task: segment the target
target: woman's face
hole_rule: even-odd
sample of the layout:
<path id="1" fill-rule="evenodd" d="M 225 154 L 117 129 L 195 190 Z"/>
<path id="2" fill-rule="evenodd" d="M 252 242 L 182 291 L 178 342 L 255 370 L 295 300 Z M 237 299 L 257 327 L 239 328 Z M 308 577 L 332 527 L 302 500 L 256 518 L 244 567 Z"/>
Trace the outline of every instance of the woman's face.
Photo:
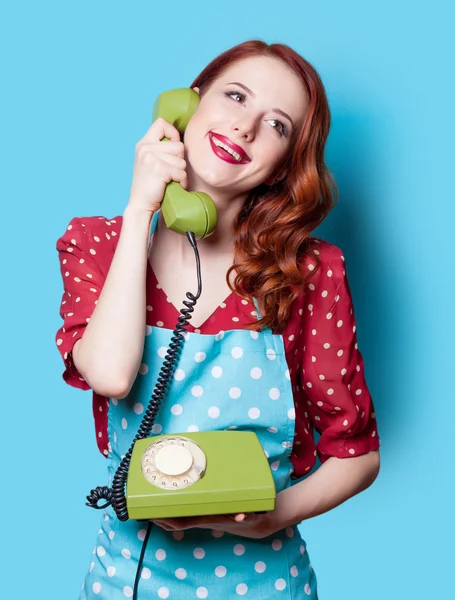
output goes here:
<path id="1" fill-rule="evenodd" d="M 204 191 L 214 196 L 224 192 L 230 195 L 236 195 L 247 192 L 262 183 L 271 184 L 270 176 L 281 165 L 289 150 L 293 131 L 301 128 L 308 105 L 308 95 L 302 82 L 287 65 L 274 58 L 258 56 L 240 60 L 227 68 L 202 95 L 198 108 L 187 126 L 184 136 L 184 141 L 190 189 Z"/>

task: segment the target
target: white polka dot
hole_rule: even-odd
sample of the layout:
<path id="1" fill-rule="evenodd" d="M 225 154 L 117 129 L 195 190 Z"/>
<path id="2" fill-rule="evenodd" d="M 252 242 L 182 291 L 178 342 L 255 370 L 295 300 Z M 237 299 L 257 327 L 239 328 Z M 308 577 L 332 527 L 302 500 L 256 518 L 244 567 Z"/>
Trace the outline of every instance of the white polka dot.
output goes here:
<path id="1" fill-rule="evenodd" d="M 258 408 L 254 407 L 252 408 L 250 408 L 248 412 L 248 415 L 250 419 L 255 419 L 259 418 L 260 414 L 260 410 Z"/>
<path id="2" fill-rule="evenodd" d="M 262 370 L 258 367 L 254 367 L 250 372 L 250 376 L 254 379 L 259 379 L 262 375 Z"/>
<path id="3" fill-rule="evenodd" d="M 109 530 L 108 536 L 111 541 L 113 540 L 115 536 L 115 533 L 112 529 L 110 532 Z"/>
<path id="4" fill-rule="evenodd" d="M 129 559 L 131 558 L 131 553 L 129 549 L 124 548 L 124 549 L 121 550 L 121 553 L 124 558 Z"/>
<path id="5" fill-rule="evenodd" d="M 203 389 L 201 386 L 197 385 L 191 388 L 191 392 L 194 397 L 199 397 L 203 395 Z"/>
<path id="6" fill-rule="evenodd" d="M 244 595 L 246 594 L 248 590 L 248 586 L 246 584 L 242 583 L 236 586 L 236 593 L 239 595 Z"/>
<path id="7" fill-rule="evenodd" d="M 101 557 L 105 556 L 106 552 L 104 547 L 102 546 L 98 546 L 96 550 L 96 554 L 100 557 Z"/>
<path id="8" fill-rule="evenodd" d="M 305 551 L 305 546 L 301 545 L 300 548 L 300 552 L 302 556 L 304 555 L 306 550 Z"/>
<path id="9" fill-rule="evenodd" d="M 216 566 L 215 572 L 216 576 L 222 578 L 220 577 L 224 577 L 226 575 L 227 571 L 226 567 L 222 566 L 218 566 L 217 568 Z"/>
<path id="10" fill-rule="evenodd" d="M 312 335 L 316 335 L 317 334 L 317 330 L 315 329 L 312 330 Z"/>
<path id="11" fill-rule="evenodd" d="M 162 425 L 160 424 L 154 424 L 152 427 L 152 433 L 157 434 L 161 433 L 162 429 Z"/>
<path id="12" fill-rule="evenodd" d="M 307 583 L 304 587 L 304 591 L 307 596 L 311 595 L 311 588 L 309 584 Z"/>
<path id="13" fill-rule="evenodd" d="M 236 387 L 232 387 L 229 391 L 229 396 L 234 399 L 236 399 L 240 397 L 241 396 L 241 392 L 240 388 Z"/>
<path id="14" fill-rule="evenodd" d="M 361 389 L 357 389 L 355 393 L 356 395 L 360 395 L 362 392 L 362 390 Z"/>
<path id="15" fill-rule="evenodd" d="M 157 352 L 160 357 L 164 359 L 166 355 L 167 351 L 167 348 L 165 347 L 160 347 Z M 175 373 L 174 376 L 175 378 Z"/>
<path id="16" fill-rule="evenodd" d="M 242 556 L 245 552 L 245 546 L 242 544 L 236 544 L 234 547 L 234 554 L 236 554 L 238 556 Z"/>
<path id="17" fill-rule="evenodd" d="M 218 418 L 220 414 L 220 410 L 218 407 L 214 406 L 213 406 L 208 409 L 208 415 L 212 418 Z"/>
<path id="18" fill-rule="evenodd" d="M 216 378 L 220 378 L 223 372 L 222 367 L 218 366 L 214 366 L 211 372 L 212 376 Z"/>
<path id="19" fill-rule="evenodd" d="M 259 561 L 255 563 L 255 570 L 257 573 L 261 573 L 265 572 L 266 568 L 266 564 L 262 561 Z"/>
<path id="20" fill-rule="evenodd" d="M 258 339 L 258 332 L 254 331 L 250 331 L 250 335 L 252 339 Z"/>
<path id="21" fill-rule="evenodd" d="M 290 380 L 290 373 L 288 368 L 285 373 L 285 377 L 289 380 Z"/>
<path id="22" fill-rule="evenodd" d="M 231 350 L 231 354 L 233 358 L 238 359 L 242 357 L 243 355 L 243 349 L 240 347 L 235 347 Z"/>
<path id="23" fill-rule="evenodd" d="M 107 573 L 109 577 L 110 577 L 114 576 L 116 572 L 116 568 L 112 566 L 109 566 L 107 569 Z"/>
<path id="24" fill-rule="evenodd" d="M 222 338 L 223 340 L 224 334 L 225 333 L 222 329 L 217 335 L 216 333 L 215 339 L 216 341 L 220 341 Z"/>
<path id="25" fill-rule="evenodd" d="M 339 357 L 343 355 L 343 350 L 340 349 L 337 353 L 337 357 L 338 355 Z"/>
<path id="26" fill-rule="evenodd" d="M 293 527 L 287 527 L 286 529 L 286 533 L 287 537 L 292 538 L 294 537 L 294 531 Z"/>
<path id="27" fill-rule="evenodd" d="M 128 425 L 127 420 L 124 418 L 122 418 L 121 425 L 122 429 L 126 430 Z"/>
<path id="28" fill-rule="evenodd" d="M 270 466 L 273 471 L 275 471 L 279 468 L 280 464 L 280 461 L 274 461 L 276 462 L 272 462 Z"/>
<path id="29" fill-rule="evenodd" d="M 142 569 L 141 576 L 144 579 L 148 579 L 151 577 L 151 573 L 150 569 L 145 567 L 145 568 Z"/>
<path id="30" fill-rule="evenodd" d="M 161 549 L 158 549 L 155 554 L 155 556 L 158 561 L 162 561 L 165 560 L 166 556 L 166 554 L 165 550 Z"/>
<path id="31" fill-rule="evenodd" d="M 331 388 L 327 390 L 327 394 L 329 395 L 333 395 L 334 391 L 332 388 Z"/>
<path id="32" fill-rule="evenodd" d="M 138 531 L 137 536 L 140 541 L 144 541 L 146 534 L 146 529 L 142 529 Z"/>
<path id="33" fill-rule="evenodd" d="M 158 590 L 158 596 L 162 599 L 167 599 L 169 596 L 169 589 L 166 587 L 160 587 Z"/>
<path id="34" fill-rule="evenodd" d="M 133 409 L 136 414 L 141 415 L 144 410 L 144 406 L 140 403 L 135 403 Z"/>
<path id="35" fill-rule="evenodd" d="M 212 536 L 215 538 L 220 538 L 224 536 L 224 532 L 222 531 L 216 530 L 212 530 Z"/>
<path id="36" fill-rule="evenodd" d="M 142 363 L 139 368 L 139 372 L 142 376 L 143 375 L 147 374 L 148 370 L 148 366 L 144 363 Z"/>
<path id="37" fill-rule="evenodd" d="M 344 426 L 348 426 L 349 422 L 348 424 L 348 420 L 344 420 L 343 425 Z"/>
<path id="38" fill-rule="evenodd" d="M 268 359 L 271 360 L 275 360 L 276 358 L 276 352 L 272 349 L 268 349 L 266 353 Z"/>
<path id="39" fill-rule="evenodd" d="M 343 376 L 347 373 L 347 369 L 345 368 L 344 367 L 341 371 L 341 375 L 343 375 Z"/>
<path id="40" fill-rule="evenodd" d="M 272 400 L 276 400 L 279 399 L 280 395 L 280 392 L 278 388 L 271 388 L 269 391 L 269 396 Z"/>
<path id="41" fill-rule="evenodd" d="M 287 415 L 288 413 L 288 418 L 292 420 L 295 420 L 295 408 L 291 408 L 290 410 L 289 408 Z"/>
<path id="42" fill-rule="evenodd" d="M 179 569 L 176 569 L 175 574 L 176 577 L 181 580 L 185 579 L 187 577 L 187 573 L 185 569 L 181 568 L 177 568 Z"/>
<path id="43" fill-rule="evenodd" d="M 328 343 L 324 343 L 323 347 L 326 349 L 330 348 L 330 344 Z"/>
<path id="44" fill-rule="evenodd" d="M 341 320 L 340 319 L 337 323 L 337 327 L 341 327 L 343 325 L 343 321 Z"/>
<path id="45" fill-rule="evenodd" d="M 201 559 L 205 557 L 205 552 L 203 548 L 195 548 L 193 552 L 194 557 L 197 559 Z"/>
<path id="46" fill-rule="evenodd" d="M 183 410 L 183 408 L 180 404 L 176 404 L 172 406 L 171 409 L 172 414 L 177 416 L 182 414 Z"/>
<path id="47" fill-rule="evenodd" d="M 198 426 L 193 424 L 194 425 L 190 425 L 187 429 L 188 432 L 197 432 L 199 431 L 199 427 Z"/>
<path id="48" fill-rule="evenodd" d="M 149 325 L 146 325 L 145 328 L 145 335 L 147 336 L 151 335 L 152 329 L 153 328 Z"/>
<path id="49" fill-rule="evenodd" d="M 157 321 L 156 325 L 159 327 L 162 327 L 164 323 L 161 321 Z"/>
<path id="50" fill-rule="evenodd" d="M 353 448 L 349 449 L 349 454 L 351 454 L 351 455 L 355 454 L 355 449 L 351 449 Z"/>
<path id="51" fill-rule="evenodd" d="M 129 598 L 133 596 L 133 589 L 129 586 L 124 586 L 123 591 L 124 595 Z"/>
<path id="52" fill-rule="evenodd" d="M 196 592 L 197 597 L 200 598 L 204 599 L 205 598 L 208 596 L 208 592 L 207 588 L 203 587 L 199 587 Z"/>
<path id="53" fill-rule="evenodd" d="M 298 570 L 296 566 L 292 566 L 290 570 L 290 572 L 293 577 L 297 577 L 298 575 Z"/>
<path id="54" fill-rule="evenodd" d="M 315 269 L 315 264 L 314 266 L 311 262 L 308 266 L 308 268 L 311 272 L 312 271 Z"/>
<path id="55" fill-rule="evenodd" d="M 279 591 L 281 591 L 285 589 L 286 587 L 286 582 L 284 579 L 280 578 L 275 583 L 275 588 Z"/>
<path id="56" fill-rule="evenodd" d="M 281 549 L 282 548 L 282 544 L 281 540 L 277 539 L 275 539 L 274 541 L 273 539 L 272 546 L 273 550 L 277 551 Z"/>
<path id="57" fill-rule="evenodd" d="M 326 317 L 329 321 L 331 319 L 333 315 L 332 314 L 330 311 L 329 313 L 327 313 Z"/>
<path id="58" fill-rule="evenodd" d="M 180 381 L 184 379 L 185 377 L 185 372 L 181 369 L 177 369 L 174 374 L 174 378 L 178 381 Z"/>
<path id="59" fill-rule="evenodd" d="M 95 582 L 92 587 L 94 594 L 99 594 L 99 593 L 101 590 L 101 584 L 99 582 Z"/>
<path id="60" fill-rule="evenodd" d="M 267 428 L 267 432 L 268 431 L 272 433 L 277 433 L 278 429 L 275 427 L 269 427 L 271 428 Z"/>
<path id="61" fill-rule="evenodd" d="M 194 355 L 194 360 L 199 363 L 205 360 L 206 358 L 206 354 L 203 352 L 196 352 L 195 357 Z"/>

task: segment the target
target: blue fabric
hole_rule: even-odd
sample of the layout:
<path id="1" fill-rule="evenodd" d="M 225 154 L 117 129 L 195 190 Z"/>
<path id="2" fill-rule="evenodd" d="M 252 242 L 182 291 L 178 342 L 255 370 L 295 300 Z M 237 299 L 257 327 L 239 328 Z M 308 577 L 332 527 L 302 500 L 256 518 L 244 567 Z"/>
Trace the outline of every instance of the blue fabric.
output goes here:
<path id="1" fill-rule="evenodd" d="M 232 429 L 255 431 L 267 455 L 278 493 L 289 486 L 292 469 L 291 456 L 295 427 L 295 409 L 282 336 L 266 331 L 259 333 L 242 330 L 232 330 L 213 335 L 187 333 L 172 383 L 153 427 L 153 434 Z M 296 525 L 266 538 L 255 540 L 222 532 L 200 529 L 191 529 L 180 532 L 167 532 L 154 524 L 146 549 L 138 592 L 138 600 L 153 598 L 205 598 L 220 600 L 242 596 L 263 600 L 277 598 L 317 600 L 317 583 L 304 542 Z M 79 600 L 99 598 L 121 600 L 132 596 L 137 566 L 146 529 L 145 523 L 134 521 L 120 522 L 111 507 L 105 510 L 89 570 Z M 128 450 L 140 424 L 172 335 L 172 330 L 147 327 L 142 362 L 137 378 L 128 396 L 121 400 L 111 399 L 108 418 L 109 443 L 108 469 L 110 485 L 121 458 Z"/>

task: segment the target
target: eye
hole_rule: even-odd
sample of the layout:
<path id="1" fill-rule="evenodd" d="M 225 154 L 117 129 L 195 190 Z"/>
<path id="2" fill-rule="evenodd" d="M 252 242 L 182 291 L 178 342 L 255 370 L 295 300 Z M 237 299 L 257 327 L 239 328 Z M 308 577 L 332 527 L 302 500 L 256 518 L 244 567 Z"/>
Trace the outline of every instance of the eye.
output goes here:
<path id="1" fill-rule="evenodd" d="M 244 101 L 245 100 L 245 96 L 243 93 L 236 91 L 227 91 L 229 92 L 225 92 L 225 96 L 230 97 L 235 100 L 235 96 L 236 97 L 242 98 L 240 102 L 237 100 L 239 103 Z"/>
<path id="2" fill-rule="evenodd" d="M 288 132 L 286 126 L 280 121 L 276 119 L 271 119 L 270 121 L 276 123 L 274 124 L 277 124 L 272 127 L 277 130 L 281 137 L 282 136 L 287 137 Z"/>

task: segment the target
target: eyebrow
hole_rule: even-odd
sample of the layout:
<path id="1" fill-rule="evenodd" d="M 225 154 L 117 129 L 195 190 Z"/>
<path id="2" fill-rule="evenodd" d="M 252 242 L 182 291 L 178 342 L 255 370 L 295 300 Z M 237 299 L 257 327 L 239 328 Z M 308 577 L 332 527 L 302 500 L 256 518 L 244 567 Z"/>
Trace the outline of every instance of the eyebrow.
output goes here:
<path id="1" fill-rule="evenodd" d="M 242 88 L 249 94 L 254 98 L 256 97 L 254 93 L 248 87 L 243 84 L 239 82 L 231 82 L 226 85 L 236 85 Z M 287 113 L 282 110 L 278 108 L 274 108 L 271 110 L 273 110 L 284 117 L 288 119 L 294 128 L 294 123 L 292 119 Z"/>

